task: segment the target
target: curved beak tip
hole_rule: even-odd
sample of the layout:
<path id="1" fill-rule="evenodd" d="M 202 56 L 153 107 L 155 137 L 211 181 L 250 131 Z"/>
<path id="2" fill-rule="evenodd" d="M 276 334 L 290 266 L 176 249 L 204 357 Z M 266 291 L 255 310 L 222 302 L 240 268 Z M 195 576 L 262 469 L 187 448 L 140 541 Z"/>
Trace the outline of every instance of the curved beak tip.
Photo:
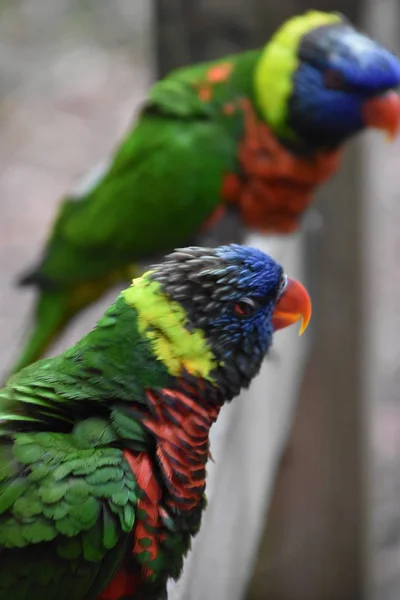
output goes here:
<path id="1" fill-rule="evenodd" d="M 304 318 L 304 316 L 300 316 L 301 321 L 300 326 L 299 332 L 299 336 L 302 336 L 306 330 L 309 324 L 311 316 L 311 312 L 310 315 L 308 318 Z"/>
<path id="2" fill-rule="evenodd" d="M 287 285 L 282 295 L 276 304 L 272 320 L 273 326 L 275 331 L 301 321 L 300 326 L 299 335 L 303 334 L 307 328 L 311 318 L 312 310 L 312 306 L 310 297 L 303 285 L 294 279 L 288 278 Z"/>
<path id="3" fill-rule="evenodd" d="M 387 134 L 387 138 L 391 141 L 393 141 L 397 135 L 400 124 L 400 97 L 395 91 L 391 91 L 383 95 L 371 99 L 366 102 L 363 107 L 363 119 L 366 126 L 372 128 L 384 130 Z"/>

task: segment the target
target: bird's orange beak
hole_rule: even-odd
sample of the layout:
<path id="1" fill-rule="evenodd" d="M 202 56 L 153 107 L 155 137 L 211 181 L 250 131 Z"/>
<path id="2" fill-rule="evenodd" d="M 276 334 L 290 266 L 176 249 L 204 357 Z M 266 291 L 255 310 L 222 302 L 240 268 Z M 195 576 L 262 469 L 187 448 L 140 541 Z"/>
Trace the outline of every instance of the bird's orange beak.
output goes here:
<path id="1" fill-rule="evenodd" d="M 294 279 L 288 278 L 287 285 L 282 295 L 276 305 L 273 313 L 272 322 L 274 330 L 278 330 L 293 324 L 300 320 L 301 323 L 299 335 L 302 335 L 308 326 L 311 316 L 312 308 L 310 296 L 303 285 Z"/>
<path id="2" fill-rule="evenodd" d="M 391 91 L 386 94 L 373 98 L 365 102 L 362 111 L 362 115 L 364 122 L 367 127 L 381 129 L 387 132 L 389 139 L 392 140 L 395 138 L 399 128 L 400 122 L 400 97 L 396 92 Z"/>

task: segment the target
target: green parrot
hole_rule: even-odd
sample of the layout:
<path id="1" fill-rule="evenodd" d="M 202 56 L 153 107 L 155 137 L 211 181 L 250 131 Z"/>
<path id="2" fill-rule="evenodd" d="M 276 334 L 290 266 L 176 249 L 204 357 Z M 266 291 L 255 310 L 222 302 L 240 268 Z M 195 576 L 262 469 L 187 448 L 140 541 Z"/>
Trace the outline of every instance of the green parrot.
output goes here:
<path id="1" fill-rule="evenodd" d="M 176 251 L 132 283 L 100 319 L 94 330 L 59 356 L 35 362 L 11 377 L 0 393 L 0 600 L 145 600 L 165 599 L 168 578 L 178 578 L 192 537 L 198 531 L 205 502 L 206 463 L 209 455 L 209 431 L 223 404 L 252 383 L 270 346 L 274 331 L 302 320 L 301 332 L 307 327 L 311 314 L 311 301 L 303 285 L 288 277 L 281 266 L 259 250 L 234 244 L 215 248 L 188 247 Z"/>
<path id="2" fill-rule="evenodd" d="M 341 15 L 311 11 L 285 22 L 264 48 L 239 54 L 209 63 L 177 70 L 151 88 L 138 120 L 127 134 L 109 161 L 103 164 L 78 191 L 63 200 L 40 263 L 19 282 L 23 285 L 35 285 L 39 294 L 35 310 L 33 328 L 13 371 L 18 370 L 41 356 L 75 314 L 101 296 L 112 284 L 130 278 L 136 263 L 193 241 L 194 236 L 215 222 L 228 208 L 235 211 L 245 225 L 265 232 L 288 233 L 297 228 L 302 214 L 312 199 L 316 186 L 331 176 L 338 168 L 340 152 L 345 141 L 367 126 L 382 128 L 394 134 L 399 123 L 400 101 L 394 90 L 400 83 L 400 62 L 393 54 L 358 32 Z"/>

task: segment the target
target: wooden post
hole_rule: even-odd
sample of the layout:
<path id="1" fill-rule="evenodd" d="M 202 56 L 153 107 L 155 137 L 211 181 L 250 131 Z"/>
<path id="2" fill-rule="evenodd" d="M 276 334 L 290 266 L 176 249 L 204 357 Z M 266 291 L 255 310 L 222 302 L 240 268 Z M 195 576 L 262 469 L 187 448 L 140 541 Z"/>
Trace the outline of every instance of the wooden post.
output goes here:
<path id="1" fill-rule="evenodd" d="M 278 475 L 275 491 L 269 511 L 263 543 L 248 600 L 359 600 L 362 596 L 362 556 L 361 419 L 359 362 L 360 350 L 360 263 L 359 250 L 360 228 L 359 149 L 354 146 L 347 154 L 341 174 L 322 192 L 319 207 L 324 219 L 323 232 L 313 245 L 315 273 L 314 301 L 317 308 L 314 347 L 304 379 L 292 432 Z"/>
<path id="2" fill-rule="evenodd" d="M 363 221 L 363 237 L 364 313 L 365 319 L 363 353 L 363 374 L 365 465 L 367 488 L 365 511 L 368 526 L 365 538 L 366 543 L 365 596 L 366 600 L 398 600 L 400 585 L 400 408 L 399 401 L 400 379 L 400 287 L 399 232 L 400 214 L 399 193 L 400 187 L 399 164 L 400 140 L 393 145 L 385 143 L 379 136 L 371 134 L 368 143 L 364 147 L 364 167 L 363 174 L 365 215 Z M 378 4 L 373 0 L 366 0 L 365 22 L 371 32 L 399 55 L 400 49 L 399 36 L 400 8 L 398 0 L 386 0 Z"/>

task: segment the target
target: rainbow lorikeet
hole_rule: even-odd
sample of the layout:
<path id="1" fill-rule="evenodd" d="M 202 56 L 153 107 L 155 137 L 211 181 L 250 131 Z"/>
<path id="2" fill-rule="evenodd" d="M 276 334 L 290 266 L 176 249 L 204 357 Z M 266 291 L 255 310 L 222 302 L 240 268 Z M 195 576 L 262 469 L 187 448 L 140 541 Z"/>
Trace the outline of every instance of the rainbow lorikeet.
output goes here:
<path id="1" fill-rule="evenodd" d="M 189 247 L 177 251 L 135 281 L 118 298 L 99 321 L 95 329 L 61 355 L 36 362 L 12 376 L 0 393 L 0 600 L 86 600 L 165 599 L 168 577 L 178 578 L 193 535 L 198 531 L 205 500 L 206 463 L 209 455 L 209 431 L 222 406 L 247 386 L 258 372 L 271 343 L 274 331 L 302 319 L 302 331 L 307 327 L 311 313 L 310 299 L 302 284 L 287 277 L 280 265 L 257 249 L 235 245 L 212 248 Z"/>
<path id="2" fill-rule="evenodd" d="M 394 90 L 400 83 L 400 61 L 383 47 L 359 33 L 340 15 L 312 11 L 287 21 L 263 49 L 247 52 L 209 63 L 178 70 L 152 87 L 138 121 L 128 133 L 111 159 L 89 183 L 63 201 L 40 264 L 20 281 L 24 285 L 35 285 L 39 292 L 32 331 L 14 371 L 39 358 L 73 315 L 98 298 L 113 283 L 126 277 L 133 263 L 191 241 L 191 237 L 230 206 L 237 210 L 245 224 L 263 231 L 286 233 L 298 228 L 300 216 L 311 201 L 315 187 L 336 171 L 343 142 L 365 127 L 382 128 L 394 134 L 399 123 L 400 101 Z"/>

